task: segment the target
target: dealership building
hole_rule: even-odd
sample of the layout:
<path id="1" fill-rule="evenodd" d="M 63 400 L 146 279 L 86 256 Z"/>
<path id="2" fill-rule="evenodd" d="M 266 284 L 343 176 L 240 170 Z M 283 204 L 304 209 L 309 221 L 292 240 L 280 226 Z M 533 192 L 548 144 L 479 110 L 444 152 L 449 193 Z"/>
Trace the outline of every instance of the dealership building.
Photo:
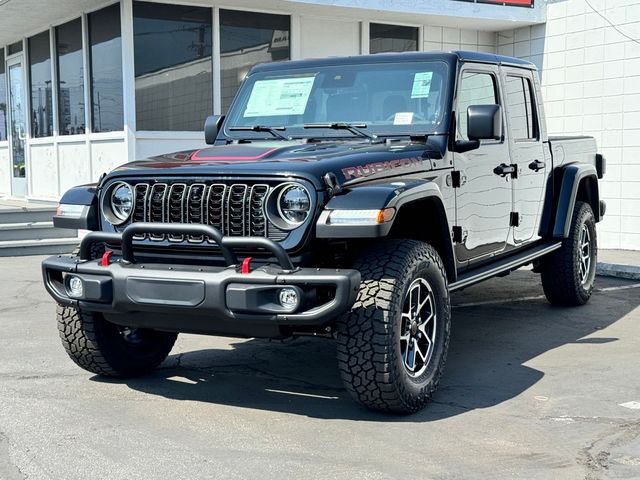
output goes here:
<path id="1" fill-rule="evenodd" d="M 202 127 L 206 115 L 225 112 L 246 72 L 256 63 L 293 59 L 399 51 L 470 50 L 517 56 L 535 62 L 540 72 L 549 132 L 558 134 L 594 136 L 607 160 L 607 175 L 601 185 L 601 195 L 607 202 L 607 215 L 599 226 L 600 244 L 606 248 L 640 249 L 640 0 L 268 0 L 107 1 L 103 0 L 0 0 L 0 196 L 27 200 L 56 201 L 69 186 L 96 181 L 101 174 L 126 161 L 204 145 Z"/>

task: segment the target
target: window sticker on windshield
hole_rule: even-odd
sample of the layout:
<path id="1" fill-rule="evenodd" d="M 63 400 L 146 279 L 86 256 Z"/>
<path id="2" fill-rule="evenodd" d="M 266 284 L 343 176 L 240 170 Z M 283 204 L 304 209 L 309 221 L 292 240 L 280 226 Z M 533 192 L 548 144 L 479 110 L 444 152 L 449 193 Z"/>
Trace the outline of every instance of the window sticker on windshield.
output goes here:
<path id="1" fill-rule="evenodd" d="M 413 117 L 414 113 L 412 112 L 397 112 L 396 114 L 395 112 L 393 124 L 396 125 L 411 125 L 413 121 Z"/>
<path id="2" fill-rule="evenodd" d="M 411 98 L 425 98 L 429 96 L 433 72 L 418 72 L 414 74 L 413 88 L 412 86 Z"/>
<path id="3" fill-rule="evenodd" d="M 315 78 L 315 75 L 310 77 L 302 77 L 261 80 L 256 81 L 253 88 L 244 113 L 244 117 L 274 116 L 291 115 L 300 115 L 304 114 Z"/>

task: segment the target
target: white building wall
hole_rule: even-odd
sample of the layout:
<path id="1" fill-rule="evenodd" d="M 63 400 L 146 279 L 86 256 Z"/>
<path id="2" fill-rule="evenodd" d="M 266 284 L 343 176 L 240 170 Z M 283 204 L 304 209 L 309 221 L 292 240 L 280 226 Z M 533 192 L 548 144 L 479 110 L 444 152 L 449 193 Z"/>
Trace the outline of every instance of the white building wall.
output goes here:
<path id="1" fill-rule="evenodd" d="M 61 137 L 57 136 L 39 139 L 27 139 L 28 157 L 27 161 L 28 177 L 28 198 L 35 200 L 57 201 L 66 190 L 75 185 L 95 182 L 102 173 L 108 172 L 117 166 L 128 162 L 127 152 L 123 132 L 113 132 L 115 133 L 82 135 L 70 137 Z M 0 182 L 0 193 L 10 194 L 10 176 L 6 193 L 2 186 L 5 182 Z M 0 178 L 3 178 L 2 171 L 2 150 L 0 147 Z"/>
<path id="2" fill-rule="evenodd" d="M 495 32 L 455 28 L 432 25 L 427 25 L 424 29 L 424 50 L 443 50 L 447 51 L 454 50 L 459 50 L 476 51 L 490 53 L 496 53 L 496 45 L 497 37 Z"/>
<path id="3" fill-rule="evenodd" d="M 300 41 L 302 58 L 320 58 L 330 56 L 355 55 L 360 54 L 360 24 L 356 21 L 345 19 L 320 18 L 303 16 L 301 19 L 301 36 Z"/>
<path id="4" fill-rule="evenodd" d="M 9 155 L 9 151 L 8 142 L 0 142 L 0 195 L 9 195 L 11 191 L 11 167 Z"/>
<path id="5" fill-rule="evenodd" d="M 498 32 L 498 53 L 517 56 L 534 61 L 540 70 L 549 134 L 590 135 L 596 138 L 599 150 L 607 158 L 607 173 L 601 184 L 601 196 L 607 203 L 607 213 L 598 227 L 600 247 L 640 250 L 640 0 L 589 0 L 595 11 L 583 0 L 568 0 L 547 4 L 547 24 Z"/>

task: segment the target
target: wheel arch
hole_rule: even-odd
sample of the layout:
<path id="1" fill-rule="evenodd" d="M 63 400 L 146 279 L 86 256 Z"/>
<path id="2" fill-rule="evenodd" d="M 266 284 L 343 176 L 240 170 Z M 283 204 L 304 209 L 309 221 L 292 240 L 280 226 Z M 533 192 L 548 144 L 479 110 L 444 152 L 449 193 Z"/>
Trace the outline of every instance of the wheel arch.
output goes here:
<path id="1" fill-rule="evenodd" d="M 457 280 L 457 273 L 453 245 L 446 213 L 443 202 L 438 196 L 434 195 L 404 203 L 399 208 L 390 231 L 387 237 L 409 239 L 422 241 L 433 246 L 440 256 L 445 267 L 449 284 Z M 420 222 L 416 222 L 416 218 L 420 218 Z"/>
<path id="2" fill-rule="evenodd" d="M 316 224 L 316 237 L 321 238 L 378 238 L 385 237 L 418 240 L 431 244 L 436 250 L 444 263 L 449 283 L 454 282 L 457 278 L 456 264 L 451 234 L 441 191 L 435 182 L 427 180 L 360 186 L 340 195 L 336 196 L 329 201 Z M 356 210 L 363 209 L 383 209 L 395 207 L 396 213 L 391 221 L 375 225 L 331 225 L 328 219 L 330 211 L 336 209 Z"/>
<path id="3" fill-rule="evenodd" d="M 570 164 L 563 168 L 559 193 L 557 197 L 557 202 L 555 219 L 553 225 L 553 237 L 558 238 L 568 238 L 573 212 L 575 207 L 576 201 L 583 201 L 589 204 L 593 211 L 596 222 L 600 221 L 600 202 L 597 172 L 595 166 L 588 164 Z"/>

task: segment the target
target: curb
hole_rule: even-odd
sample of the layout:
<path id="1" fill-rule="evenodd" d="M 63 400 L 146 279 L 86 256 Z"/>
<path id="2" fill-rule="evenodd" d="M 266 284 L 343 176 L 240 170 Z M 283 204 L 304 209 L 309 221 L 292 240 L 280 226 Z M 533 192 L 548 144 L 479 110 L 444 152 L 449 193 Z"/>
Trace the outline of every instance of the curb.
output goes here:
<path id="1" fill-rule="evenodd" d="M 598 263 L 596 269 L 596 274 L 602 276 L 636 280 L 640 280 L 640 266 L 605 263 Z"/>

